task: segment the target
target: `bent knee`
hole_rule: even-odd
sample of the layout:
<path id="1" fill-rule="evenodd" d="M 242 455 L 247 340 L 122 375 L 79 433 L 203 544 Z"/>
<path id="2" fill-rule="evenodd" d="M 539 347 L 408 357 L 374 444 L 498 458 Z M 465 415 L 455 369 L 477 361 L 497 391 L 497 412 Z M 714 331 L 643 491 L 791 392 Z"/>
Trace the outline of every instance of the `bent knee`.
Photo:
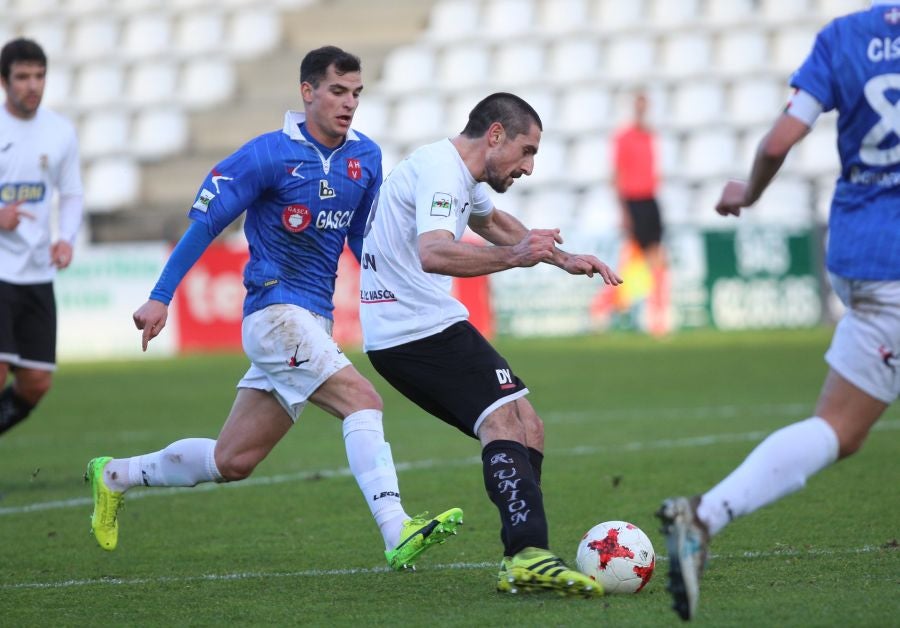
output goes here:
<path id="1" fill-rule="evenodd" d="M 253 472 L 258 463 L 255 457 L 245 456 L 223 457 L 221 460 L 217 454 L 216 459 L 216 466 L 221 476 L 228 482 L 233 482 L 243 480 L 250 476 Z"/>

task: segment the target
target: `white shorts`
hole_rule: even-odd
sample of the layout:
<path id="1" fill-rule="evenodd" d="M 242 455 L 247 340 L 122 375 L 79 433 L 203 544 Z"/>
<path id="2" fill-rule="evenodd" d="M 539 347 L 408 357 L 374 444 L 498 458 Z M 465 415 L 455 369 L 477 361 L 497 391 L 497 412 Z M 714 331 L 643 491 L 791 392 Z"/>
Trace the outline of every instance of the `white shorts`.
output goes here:
<path id="1" fill-rule="evenodd" d="M 836 328 L 831 345 L 825 356 L 827 363 L 838 373 L 858 388 L 875 398 L 890 404 L 900 395 L 900 281 L 868 281 L 850 280 L 831 274 L 832 287 L 847 309 Z"/>
<path id="2" fill-rule="evenodd" d="M 333 321 L 295 305 L 279 304 L 269 306 L 246 317 L 242 324 L 242 341 L 244 350 L 252 364 L 236 387 L 271 391 L 295 423 L 310 397 L 328 378 L 343 368 L 352 365 L 331 337 Z"/>

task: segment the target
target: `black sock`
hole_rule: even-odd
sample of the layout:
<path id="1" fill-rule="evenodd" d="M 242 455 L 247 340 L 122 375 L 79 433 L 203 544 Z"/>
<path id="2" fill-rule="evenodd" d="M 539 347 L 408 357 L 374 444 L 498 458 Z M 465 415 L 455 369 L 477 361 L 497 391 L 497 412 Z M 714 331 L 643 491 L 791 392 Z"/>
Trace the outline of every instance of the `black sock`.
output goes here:
<path id="1" fill-rule="evenodd" d="M 499 511 L 501 522 L 501 539 L 504 545 L 504 556 L 512 556 L 526 547 L 536 547 L 544 549 L 548 548 L 548 533 L 542 495 L 529 459 L 529 452 L 525 446 L 514 441 L 496 440 L 487 444 L 482 451 L 484 481 L 488 495 Z"/>
<path id="2" fill-rule="evenodd" d="M 34 407 L 15 393 L 11 384 L 0 392 L 0 433 L 3 433 L 26 418 Z"/>
<path id="3" fill-rule="evenodd" d="M 539 487 L 541 486 L 542 466 L 544 455 L 538 450 L 532 447 L 528 447 L 529 460 L 533 469 L 535 480 Z"/>

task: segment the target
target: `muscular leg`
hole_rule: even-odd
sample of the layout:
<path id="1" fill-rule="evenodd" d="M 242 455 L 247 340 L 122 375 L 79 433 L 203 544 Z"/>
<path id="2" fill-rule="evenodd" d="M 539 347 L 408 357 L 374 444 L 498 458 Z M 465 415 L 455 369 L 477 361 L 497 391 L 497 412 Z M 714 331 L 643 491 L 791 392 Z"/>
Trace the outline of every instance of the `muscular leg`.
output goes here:
<path id="1" fill-rule="evenodd" d="M 481 425 L 478 435 L 483 447 L 482 455 L 485 486 L 489 497 L 498 509 L 501 520 L 501 538 L 506 556 L 513 556 L 527 547 L 548 548 L 547 524 L 539 482 L 539 475 L 535 471 L 529 446 L 538 455 L 543 448 L 543 425 L 530 403 L 523 398 L 503 405 L 488 416 Z"/>
<path id="2" fill-rule="evenodd" d="M 757 446 L 739 467 L 715 487 L 704 495 L 697 510 L 698 516 L 708 527 L 710 533 L 714 535 L 733 519 L 750 513 L 802 488 L 808 478 L 839 459 L 850 455 L 859 449 L 871 428 L 887 407 L 885 403 L 874 398 L 853 385 L 831 369 L 827 376 L 816 407 L 816 416 L 788 426 L 773 433 Z"/>
<path id="3" fill-rule="evenodd" d="M 51 371 L 26 368 L 17 368 L 14 372 L 14 380 L 0 392 L 0 433 L 4 432 L 25 419 L 51 387 L 52 375 Z M 0 382 L 6 382 L 9 371 L 9 365 L 4 363 L 0 367 Z"/>
<path id="4" fill-rule="evenodd" d="M 343 434 L 349 466 L 380 530 L 387 550 L 393 549 L 399 542 L 404 521 L 411 519 L 402 507 L 398 480 L 389 443 L 385 441 L 382 420 L 383 402 L 371 383 L 352 366 L 346 366 L 331 377 L 311 396 L 310 400 L 319 407 L 343 420 Z"/>

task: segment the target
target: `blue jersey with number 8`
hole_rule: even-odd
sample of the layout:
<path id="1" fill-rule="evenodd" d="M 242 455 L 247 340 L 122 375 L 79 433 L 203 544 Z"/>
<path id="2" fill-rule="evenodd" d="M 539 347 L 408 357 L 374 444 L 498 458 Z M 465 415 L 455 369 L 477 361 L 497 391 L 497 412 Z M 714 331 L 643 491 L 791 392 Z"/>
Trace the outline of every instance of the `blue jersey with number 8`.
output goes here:
<path id="1" fill-rule="evenodd" d="M 838 147 L 841 163 L 841 174 L 837 181 L 830 214 L 827 266 L 830 271 L 847 278 L 866 280 L 900 280 L 900 4 L 880 3 L 867 10 L 833 20 L 818 34 L 812 52 L 791 78 L 791 85 L 812 95 L 821 103 L 824 111 L 837 110 Z"/>

